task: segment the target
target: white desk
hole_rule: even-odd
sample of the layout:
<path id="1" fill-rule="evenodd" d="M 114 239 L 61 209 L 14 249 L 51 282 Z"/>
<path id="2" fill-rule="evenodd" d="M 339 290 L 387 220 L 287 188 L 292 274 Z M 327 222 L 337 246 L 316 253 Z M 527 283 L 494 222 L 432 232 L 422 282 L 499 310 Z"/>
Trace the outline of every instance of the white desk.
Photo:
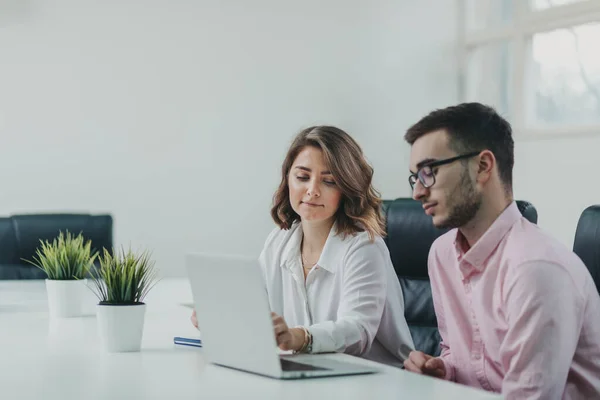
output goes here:
<path id="1" fill-rule="evenodd" d="M 192 301 L 189 286 L 185 280 L 162 280 L 146 298 L 148 304 L 141 353 L 106 354 L 100 347 L 96 331 L 96 320 L 94 316 L 52 322 L 48 319 L 44 281 L 0 281 L 0 398 L 5 399 L 203 399 L 224 398 L 305 400 L 310 399 L 499 399 L 499 396 L 436 379 L 417 375 L 392 367 L 384 367 L 383 372 L 371 375 L 284 381 L 277 380 L 207 364 L 202 355 L 202 349 L 173 345 L 173 336 L 198 335 L 189 322 L 190 310 L 178 304 Z M 342 354 L 332 354 L 331 357 L 367 363 L 368 361 Z"/>

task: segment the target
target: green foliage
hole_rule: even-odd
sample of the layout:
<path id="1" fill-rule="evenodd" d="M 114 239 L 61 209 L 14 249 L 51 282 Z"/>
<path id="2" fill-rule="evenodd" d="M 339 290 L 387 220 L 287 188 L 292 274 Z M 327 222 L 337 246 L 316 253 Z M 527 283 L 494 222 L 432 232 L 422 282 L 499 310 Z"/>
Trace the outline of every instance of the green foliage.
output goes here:
<path id="1" fill-rule="evenodd" d="M 67 231 L 65 236 L 61 230 L 58 237 L 51 242 L 40 240 L 41 246 L 37 249 L 32 261 L 24 260 L 41 269 L 45 272 L 50 280 L 71 280 L 82 279 L 86 277 L 98 254 L 91 249 L 91 240 L 85 241 L 81 233 L 76 237 Z"/>
<path id="2" fill-rule="evenodd" d="M 93 289 L 101 304 L 136 304 L 143 303 L 144 298 L 156 282 L 156 272 L 154 268 L 154 262 L 150 260 L 149 252 L 144 252 L 137 255 L 130 250 L 126 252 L 123 249 L 119 252 L 114 251 L 114 256 L 108 250 L 104 249 L 103 255 L 99 257 L 100 265 L 100 269 L 92 271 L 92 279 L 94 283 Z"/>

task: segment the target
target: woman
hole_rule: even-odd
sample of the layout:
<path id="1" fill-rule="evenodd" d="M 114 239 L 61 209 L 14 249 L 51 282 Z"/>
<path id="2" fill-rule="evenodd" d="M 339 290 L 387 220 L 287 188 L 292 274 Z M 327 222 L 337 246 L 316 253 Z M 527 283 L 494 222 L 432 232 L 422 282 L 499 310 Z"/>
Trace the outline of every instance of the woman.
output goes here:
<path id="1" fill-rule="evenodd" d="M 384 224 L 380 211 L 381 200 L 372 185 L 373 170 L 366 161 L 359 145 L 343 130 L 329 126 L 319 126 L 306 129 L 299 133 L 293 142 L 283 163 L 281 184 L 275 194 L 271 215 L 278 227 L 268 236 L 260 257 L 260 263 L 266 284 L 277 343 L 282 350 L 311 353 L 328 352 L 343 352 L 400 367 L 414 346 L 404 315 L 403 295 L 386 246 L 383 240 Z M 191 320 L 197 325 L 194 314 Z"/>

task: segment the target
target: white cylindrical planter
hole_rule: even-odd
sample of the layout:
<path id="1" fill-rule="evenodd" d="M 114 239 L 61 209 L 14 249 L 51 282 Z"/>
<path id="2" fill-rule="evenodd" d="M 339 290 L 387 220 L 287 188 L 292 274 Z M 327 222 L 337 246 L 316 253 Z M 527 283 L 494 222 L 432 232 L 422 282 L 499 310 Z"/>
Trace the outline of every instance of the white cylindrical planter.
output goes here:
<path id="1" fill-rule="evenodd" d="M 51 318 L 59 318 L 78 317 L 84 315 L 84 303 L 87 298 L 85 291 L 90 290 L 86 287 L 87 279 L 77 280 L 54 280 L 46 279 L 46 285 L 49 313 Z"/>
<path id="2" fill-rule="evenodd" d="M 107 305 L 99 304 L 97 307 L 97 314 L 98 332 L 102 343 L 105 349 L 109 352 L 133 352 L 140 351 L 142 338 L 146 306 L 145 304 L 129 305 Z"/>

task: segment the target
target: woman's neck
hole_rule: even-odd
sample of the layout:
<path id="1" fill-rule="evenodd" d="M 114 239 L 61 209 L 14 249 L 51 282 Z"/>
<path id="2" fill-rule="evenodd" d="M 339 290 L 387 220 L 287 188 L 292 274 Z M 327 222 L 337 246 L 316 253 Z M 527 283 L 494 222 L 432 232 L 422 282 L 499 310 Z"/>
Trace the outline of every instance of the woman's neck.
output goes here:
<path id="1" fill-rule="evenodd" d="M 310 254 L 321 253 L 322 249 L 323 249 L 332 227 L 334 223 L 334 218 L 322 221 L 302 221 L 303 238 L 302 245 L 302 252 Z"/>

